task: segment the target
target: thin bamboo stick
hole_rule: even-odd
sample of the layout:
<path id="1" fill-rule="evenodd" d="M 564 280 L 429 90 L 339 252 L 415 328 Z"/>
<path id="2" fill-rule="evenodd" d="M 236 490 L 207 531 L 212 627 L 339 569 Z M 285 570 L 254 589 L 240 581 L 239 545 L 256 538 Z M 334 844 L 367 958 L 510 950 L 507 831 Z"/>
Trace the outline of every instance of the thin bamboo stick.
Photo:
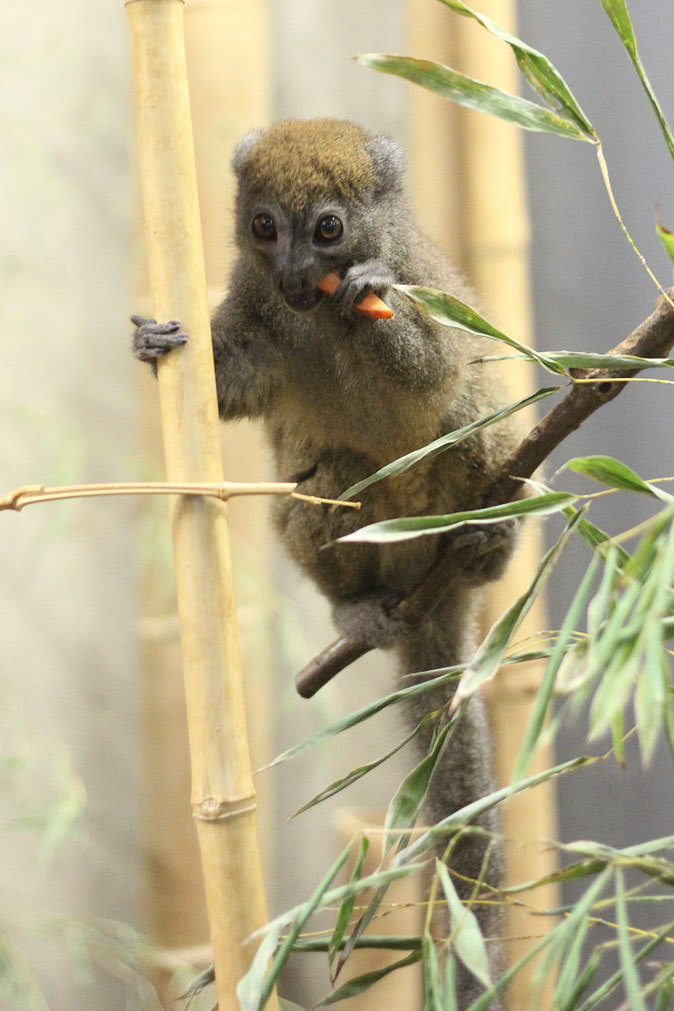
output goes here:
<path id="1" fill-rule="evenodd" d="M 236 984 L 249 965 L 256 946 L 246 938 L 268 919 L 260 867 L 255 810 L 256 804 L 248 751 L 233 594 L 226 509 L 207 497 L 188 496 L 172 502 L 172 529 L 192 768 L 192 804 L 199 837 L 220 1011 L 237 1011 Z M 157 318 L 180 318 L 191 336 L 186 349 L 159 362 L 158 374 L 166 466 L 169 481 L 223 481 L 218 438 L 218 422 L 184 49 L 182 0 L 125 0 L 130 26 L 138 124 L 140 164 L 153 310 Z M 274 994 L 267 1005 L 273 1011 L 279 1006 Z"/>
<path id="2" fill-rule="evenodd" d="M 67 499 L 127 495 L 161 495 L 172 494 L 210 496 L 224 502 L 239 496 L 262 496 L 279 495 L 293 497 L 310 504 L 360 509 L 361 502 L 328 499 L 296 492 L 297 483 L 271 482 L 191 482 L 141 481 L 137 482 L 112 482 L 46 487 L 42 485 L 30 485 L 17 488 L 0 499 L 0 510 L 10 510 L 19 511 L 29 504 Z"/>

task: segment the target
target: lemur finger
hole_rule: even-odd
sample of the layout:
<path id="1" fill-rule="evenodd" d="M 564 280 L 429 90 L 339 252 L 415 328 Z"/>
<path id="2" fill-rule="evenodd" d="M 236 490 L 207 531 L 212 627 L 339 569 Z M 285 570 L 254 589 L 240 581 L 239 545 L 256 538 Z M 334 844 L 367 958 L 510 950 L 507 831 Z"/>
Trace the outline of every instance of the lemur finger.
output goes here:
<path id="1" fill-rule="evenodd" d="M 156 320 L 136 315 L 132 315 L 130 319 L 138 328 L 142 328 L 146 331 L 158 334 L 170 334 L 175 332 L 180 329 L 180 321 L 176 320 L 170 320 L 160 324 Z"/>
<path id="2" fill-rule="evenodd" d="M 388 270 L 377 262 L 357 264 L 348 270 L 336 291 L 334 297 L 338 304 L 342 313 L 346 314 L 351 311 L 353 307 L 361 302 L 369 292 L 374 292 L 379 295 L 384 293 L 393 281 L 392 276 Z"/>

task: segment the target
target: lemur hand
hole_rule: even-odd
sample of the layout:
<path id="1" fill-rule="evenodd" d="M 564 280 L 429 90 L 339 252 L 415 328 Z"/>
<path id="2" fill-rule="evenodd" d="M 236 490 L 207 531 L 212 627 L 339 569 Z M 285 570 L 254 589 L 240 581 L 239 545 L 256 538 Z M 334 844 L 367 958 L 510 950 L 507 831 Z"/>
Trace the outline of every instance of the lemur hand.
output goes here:
<path id="1" fill-rule="evenodd" d="M 447 535 L 447 549 L 451 552 L 459 552 L 463 555 L 468 554 L 470 558 L 464 570 L 469 582 L 481 583 L 496 580 L 501 576 L 511 556 L 519 527 L 518 519 L 509 518 L 497 523 L 466 524 Z"/>
<path id="2" fill-rule="evenodd" d="M 134 333 L 132 346 L 134 355 L 141 361 L 155 364 L 157 360 L 176 348 L 184 345 L 188 339 L 188 335 L 180 331 L 181 325 L 179 321 L 173 320 L 163 323 L 158 323 L 153 319 L 132 315 L 131 322 L 135 324 L 136 329 Z"/>
<path id="3" fill-rule="evenodd" d="M 395 278 L 392 271 L 383 261 L 371 260 L 357 264 L 348 269 L 334 295 L 334 299 L 343 315 L 347 315 L 368 293 L 373 292 L 381 297 L 394 282 Z"/>

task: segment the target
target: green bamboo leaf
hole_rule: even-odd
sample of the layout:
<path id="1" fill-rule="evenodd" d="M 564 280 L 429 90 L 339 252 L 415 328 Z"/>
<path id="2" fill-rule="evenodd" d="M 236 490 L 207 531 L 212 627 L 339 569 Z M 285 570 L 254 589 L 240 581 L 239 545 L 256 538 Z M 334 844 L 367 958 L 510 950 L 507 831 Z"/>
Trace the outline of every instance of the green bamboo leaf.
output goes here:
<path id="1" fill-rule="evenodd" d="M 590 602 L 587 612 L 587 637 L 585 644 L 584 656 L 588 670 L 588 679 L 602 665 L 603 657 L 596 659 L 597 650 L 601 642 L 601 631 L 607 619 L 612 599 L 615 593 L 619 574 L 617 546 L 611 543 L 607 549 L 604 561 L 604 569 L 598 589 Z"/>
<path id="2" fill-rule="evenodd" d="M 423 979 L 424 1001 L 424 1011 L 446 1011 L 440 976 L 440 970 L 435 942 L 426 930 L 423 936 Z"/>
<path id="3" fill-rule="evenodd" d="M 451 929 L 450 942 L 457 956 L 469 971 L 474 975 L 488 988 L 492 986 L 489 971 L 489 963 L 484 940 L 477 920 L 473 912 L 462 903 L 457 893 L 446 866 L 440 861 L 436 859 L 436 872 L 439 876 L 448 905 Z"/>
<path id="4" fill-rule="evenodd" d="M 628 466 L 612 457 L 601 455 L 578 457 L 567 461 L 561 469 L 568 469 L 592 478 L 613 488 L 644 493 L 648 494 L 668 503 L 672 503 L 672 496 L 667 493 L 656 485 L 643 480 Z"/>
<path id="5" fill-rule="evenodd" d="M 591 858 L 605 861 L 614 860 L 622 862 L 666 851 L 674 847 L 674 835 L 664 836 L 628 847 L 618 848 L 594 841 L 582 840 L 577 840 L 564 844 L 557 844 L 559 848 L 566 852 L 583 854 Z"/>
<path id="6" fill-rule="evenodd" d="M 379 887 L 355 926 L 351 934 L 345 943 L 333 975 L 333 981 L 339 974 L 355 948 L 361 941 L 365 931 L 373 918 L 385 896 L 389 884 L 385 883 Z"/>
<path id="7" fill-rule="evenodd" d="M 628 599 L 623 599 L 613 613 L 600 642 L 601 648 L 594 653 L 590 680 L 598 673 L 603 676 L 595 693 L 590 712 L 590 740 L 595 740 L 602 736 L 605 731 L 611 728 L 613 722 L 623 710 L 629 699 L 638 668 L 639 656 L 635 638 L 626 643 L 619 643 L 618 639 L 621 623 L 621 617 L 629 609 L 639 593 L 638 586 Z"/>
<path id="8" fill-rule="evenodd" d="M 576 983 L 582 950 L 589 926 L 589 919 L 586 914 L 579 921 L 574 931 L 571 935 L 569 944 L 562 960 L 557 978 L 552 1000 L 552 1006 L 556 1008 L 562 1006 L 569 992 Z"/>
<path id="9" fill-rule="evenodd" d="M 597 669 L 606 667 L 601 684 L 596 693 L 591 710 L 591 736 L 598 736 L 622 710 L 628 699 L 631 688 L 640 671 L 642 679 L 649 678 L 654 697 L 660 702 L 658 711 L 652 710 L 643 725 L 639 723 L 640 741 L 646 756 L 653 743 L 652 734 L 658 731 L 662 721 L 664 701 L 659 684 L 661 676 L 660 669 L 663 645 L 663 620 L 666 616 L 674 570 L 674 528 L 671 506 L 660 514 L 669 524 L 669 529 L 660 526 L 652 562 L 648 566 L 640 567 L 636 578 L 619 599 L 601 632 L 593 661 Z M 646 703 L 648 686 L 644 684 L 641 690 L 641 702 Z"/>
<path id="10" fill-rule="evenodd" d="M 265 979 L 269 962 L 278 944 L 281 933 L 285 926 L 285 922 L 279 922 L 265 934 L 260 944 L 248 970 L 237 985 L 237 995 L 241 1011 L 259 1011 L 263 992 L 265 987 Z"/>
<path id="11" fill-rule="evenodd" d="M 534 103 L 491 86 L 440 64 L 424 60 L 385 54 L 363 54 L 356 57 L 359 62 L 380 72 L 391 74 L 420 85 L 458 104 L 482 111 L 528 130 L 545 132 L 580 140 L 593 140 L 579 126 L 560 115 Z"/>
<path id="12" fill-rule="evenodd" d="M 60 756 L 57 760 L 57 772 L 59 780 L 59 792 L 50 808 L 46 811 L 44 820 L 40 822 L 40 842 L 37 855 L 37 862 L 40 869 L 44 872 L 52 865 L 61 846 L 82 824 L 87 802 L 87 794 L 83 783 L 74 772 L 67 757 Z"/>
<path id="13" fill-rule="evenodd" d="M 495 791 L 459 809 L 438 822 L 393 858 L 392 868 L 405 865 L 421 856 L 434 846 L 437 839 L 451 834 L 465 825 L 473 822 L 486 812 L 494 808 L 504 800 L 534 787 L 551 779 L 587 765 L 593 764 L 597 759 L 587 756 L 581 756 L 555 766 L 519 782 L 514 786 L 508 786 Z M 417 868 L 423 865 L 415 864 Z"/>
<path id="14" fill-rule="evenodd" d="M 647 76 L 639 55 L 633 28 L 625 0 L 601 0 L 602 5 L 618 34 L 636 70 L 655 114 L 671 155 L 674 157 L 674 138 L 658 100 Z"/>
<path id="15" fill-rule="evenodd" d="M 669 747 L 670 753 L 674 759 L 674 717 L 672 688 L 670 683 L 669 666 L 663 659 L 662 671 L 663 683 L 663 692 L 666 698 L 663 715 L 664 721 L 666 739 Z"/>
<path id="16" fill-rule="evenodd" d="M 467 6 L 459 0 L 441 0 L 448 6 L 461 15 L 473 18 L 494 35 L 507 43 L 513 50 L 519 67 L 532 87 L 557 111 L 572 121 L 592 140 L 596 136 L 594 130 L 560 74 L 545 56 L 508 32 L 491 19 Z"/>
<path id="17" fill-rule="evenodd" d="M 335 958 L 342 944 L 353 910 L 355 902 L 355 895 L 351 895 L 340 904 L 334 930 L 329 942 L 328 953 L 328 964 L 331 971 Z M 352 884 L 361 878 L 364 862 L 369 846 L 369 839 L 365 836 L 361 841 L 359 851 L 349 880 Z M 334 984 L 334 976 L 331 980 Z"/>
<path id="18" fill-rule="evenodd" d="M 602 354 L 592 352 L 559 350 L 560 351 L 545 351 L 544 356 L 546 364 L 557 366 L 556 371 L 561 374 L 567 375 L 579 382 L 584 377 L 576 377 L 573 372 L 583 369 L 608 369 L 616 372 L 638 370 L 649 368 L 673 368 L 674 358 L 643 358 L 638 356 Z M 479 363 L 488 363 L 506 361 L 533 361 L 531 354 L 505 354 L 483 355 L 473 361 Z M 606 376 L 599 379 L 595 378 L 592 382 L 607 382 Z"/>
<path id="19" fill-rule="evenodd" d="M 402 950 L 407 951 L 421 949 L 421 941 L 418 935 L 378 935 L 368 934 L 359 941 L 356 947 L 366 949 L 398 951 Z M 294 951 L 303 952 L 327 952 L 329 948 L 329 939 L 314 937 L 299 937 L 294 944 Z M 342 939 L 341 946 L 345 943 Z"/>
<path id="20" fill-rule="evenodd" d="M 616 914 L 618 925 L 618 936 L 620 959 L 623 972 L 625 988 L 631 1011 L 647 1011 L 645 1002 L 642 996 L 634 954 L 630 942 L 626 910 L 624 888 L 623 868 L 617 867 L 615 871 L 616 885 Z"/>
<path id="21" fill-rule="evenodd" d="M 674 520 L 674 505 L 670 505 L 651 518 L 647 529 L 629 560 L 623 567 L 622 573 L 625 578 L 643 581 L 658 558 L 660 553 L 660 544 L 663 534 Z"/>
<path id="22" fill-rule="evenodd" d="M 656 231 L 665 251 L 674 264 L 674 233 L 667 228 L 660 222 L 656 220 Z"/>
<path id="23" fill-rule="evenodd" d="M 537 968 L 532 981 L 535 986 L 541 987 L 550 976 L 556 962 L 563 963 L 566 952 L 581 924 L 585 920 L 607 884 L 612 872 L 610 867 L 606 867 L 587 888 L 581 897 L 570 910 L 567 916 L 557 924 L 549 934 L 547 949 Z"/>
<path id="24" fill-rule="evenodd" d="M 493 424 L 521 410 L 558 391 L 559 387 L 540 388 L 536 393 L 469 424 L 444 435 L 423 447 L 394 460 L 363 480 L 351 486 L 338 497 L 344 500 L 356 498 L 368 487 L 387 477 L 394 477 L 403 473 L 422 462 L 430 459 L 468 438 L 476 432 Z"/>
<path id="25" fill-rule="evenodd" d="M 379 870 L 357 881 L 349 882 L 324 893 L 318 907 L 328 907 L 338 905 L 350 896 L 359 894 L 373 888 L 382 889 L 388 886 L 391 882 L 418 872 L 425 868 L 425 863 L 413 863 L 408 861 L 402 866 L 391 867 L 384 870 Z M 253 939 L 265 936 L 271 932 L 275 932 L 277 936 L 290 924 L 301 918 L 305 918 L 308 907 L 313 906 L 313 897 L 284 912 L 254 932 L 250 935 Z"/>
<path id="26" fill-rule="evenodd" d="M 333 782 L 297 810 L 290 818 L 294 818 L 343 790 L 382 764 L 408 744 L 421 729 L 431 721 L 431 717 L 427 715 L 414 730 L 387 752 L 371 762 L 352 770 L 346 775 Z"/>
<path id="27" fill-rule="evenodd" d="M 303 904 L 300 911 L 293 917 L 288 933 L 278 948 L 269 968 L 260 981 L 260 966 L 256 964 L 253 978 L 247 986 L 245 982 L 252 973 L 253 966 L 239 984 L 237 992 L 242 1011 L 263 1011 L 282 969 L 293 950 L 293 946 L 303 927 L 312 914 L 323 904 L 326 892 L 346 862 L 351 852 L 352 842 L 350 841 L 331 866 L 307 902 Z M 280 931 L 273 930 L 263 938 L 260 948 L 275 934 L 278 942 Z M 270 952 L 266 951 L 264 966 L 266 968 Z"/>
<path id="28" fill-rule="evenodd" d="M 549 659 L 536 699 L 534 710 L 529 720 L 515 764 L 512 779 L 514 783 L 524 775 L 544 727 L 547 712 L 554 690 L 557 675 L 567 651 L 571 635 L 577 624 L 594 582 L 598 556 L 594 554 L 591 559 L 589 566 L 567 612 Z"/>
<path id="29" fill-rule="evenodd" d="M 397 289 L 406 295 L 423 311 L 441 325 L 458 328 L 473 334 L 497 340 L 513 348 L 530 360 L 537 362 L 553 374 L 564 374 L 564 369 L 545 354 L 538 352 L 508 336 L 488 322 L 471 307 L 454 296 L 438 289 L 413 285 L 394 285 Z"/>
<path id="30" fill-rule="evenodd" d="M 516 894 L 520 892 L 526 892 L 546 884 L 556 884 L 566 881 L 573 881 L 591 876 L 593 877 L 605 868 L 608 858 L 594 860 L 588 859 L 570 864 L 563 868 L 546 875 L 536 880 L 523 882 L 501 889 L 505 894 Z M 560 846 L 561 850 L 567 847 Z"/>
<path id="31" fill-rule="evenodd" d="M 568 650 L 564 658 L 557 676 L 556 689 L 558 695 L 573 695 L 575 700 L 579 692 L 589 683 L 587 658 L 589 647 L 589 639 L 581 639 Z"/>
<path id="32" fill-rule="evenodd" d="M 546 358 L 567 370 L 580 369 L 606 369 L 618 372 L 636 369 L 655 368 L 674 368 L 674 358 L 644 358 L 636 356 L 603 354 L 588 352 L 577 352 L 561 350 L 544 353 Z"/>
<path id="33" fill-rule="evenodd" d="M 611 721 L 611 728 L 613 747 L 616 761 L 621 767 L 626 768 L 626 760 L 624 744 L 624 718 L 623 711 L 619 710 L 615 715 Z"/>
<path id="34" fill-rule="evenodd" d="M 643 659 L 635 697 L 639 741 L 645 763 L 649 763 L 663 721 L 666 696 L 662 682 L 663 664 L 666 670 L 668 665 L 664 651 L 664 637 L 663 622 L 667 614 L 674 572 L 674 521 L 670 526 L 668 534 L 663 533 L 661 537 L 662 547 L 658 554 L 657 562 L 649 570 L 649 583 L 652 587 L 648 609 L 639 638 Z"/>
<path id="35" fill-rule="evenodd" d="M 637 52 L 636 41 L 625 0 L 601 0 L 603 6 L 619 35 L 622 42 L 632 59 L 636 58 Z"/>
<path id="36" fill-rule="evenodd" d="M 328 739 L 376 715 L 388 707 L 413 697 L 433 691 L 452 682 L 456 682 L 464 668 L 463 664 L 427 672 L 428 678 L 407 688 L 398 690 L 374 701 L 338 720 L 332 724 L 288 749 L 257 771 L 265 771 L 293 758 Z M 504 665 L 519 664 L 548 658 L 549 653 L 546 649 L 514 653 L 502 661 Z"/>
<path id="37" fill-rule="evenodd" d="M 595 949 L 590 955 L 588 961 L 569 992 L 564 996 L 564 1000 L 560 1005 L 560 1011 L 576 1011 L 580 998 L 590 985 L 598 970 L 602 960 L 602 956 L 601 952 Z"/>
<path id="38" fill-rule="evenodd" d="M 669 981 L 665 981 L 659 989 L 653 1011 L 670 1011 L 674 1004 L 674 984 Z"/>
<path id="39" fill-rule="evenodd" d="M 576 516 L 569 521 L 564 531 L 553 547 L 545 553 L 528 587 L 523 593 L 492 626 L 461 677 L 455 693 L 453 703 L 454 707 L 474 693 L 477 689 L 496 675 L 512 636 L 528 612 L 579 523 L 583 513 L 580 510 Z"/>
<path id="40" fill-rule="evenodd" d="M 587 616 L 587 623 L 588 637 L 587 642 L 588 652 L 591 657 L 596 644 L 600 641 L 600 632 L 609 614 L 610 603 L 616 591 L 619 575 L 617 547 L 612 543 L 608 548 L 605 558 L 604 570 L 598 591 L 588 607 Z"/>
<path id="41" fill-rule="evenodd" d="M 385 853 L 395 846 L 403 848 L 409 839 L 409 834 L 398 835 L 398 830 L 414 826 L 426 796 L 430 780 L 441 756 L 456 719 L 455 717 L 436 732 L 429 752 L 420 763 L 407 774 L 396 791 L 389 805 L 385 820 L 385 827 L 391 834 L 386 837 Z"/>
<path id="42" fill-rule="evenodd" d="M 440 687 L 457 680 L 463 668 L 462 664 L 443 669 L 436 677 L 389 694 L 341 718 L 327 727 L 283 752 L 259 771 L 265 771 L 304 752 L 331 737 L 353 727 L 377 714 L 389 706 Z"/>
<path id="43" fill-rule="evenodd" d="M 594 991 L 582 1005 L 574 1007 L 573 1011 L 589 1011 L 601 1005 L 605 999 L 623 979 L 623 970 L 620 969 Z M 641 963 L 668 935 L 674 927 L 674 920 L 658 931 L 657 935 L 644 944 L 634 958 L 635 965 Z"/>
<path id="44" fill-rule="evenodd" d="M 616 552 L 616 566 L 621 569 L 630 559 L 630 555 L 620 545 L 613 543 L 609 534 L 585 519 L 581 519 L 578 529 L 579 534 L 593 550 L 604 546 L 600 554 L 605 558 L 609 550 Z M 562 513 L 570 520 L 578 511 L 572 506 L 567 506 Z"/>
<path id="45" fill-rule="evenodd" d="M 459 1011 L 457 995 L 456 975 L 457 973 L 456 960 L 450 949 L 445 956 L 445 976 L 444 987 L 445 1007 L 446 1011 Z"/>
<path id="46" fill-rule="evenodd" d="M 662 675 L 663 668 L 669 669 L 662 647 L 662 641 L 656 636 L 650 636 L 646 639 L 644 663 L 637 681 L 635 693 L 635 710 L 642 761 L 645 767 L 649 765 L 661 730 L 663 726 L 666 701 Z"/>
<path id="47" fill-rule="evenodd" d="M 422 536 L 436 535 L 450 531 L 464 525 L 477 525 L 500 522 L 505 519 L 530 515 L 550 515 L 561 511 L 577 497 L 567 492 L 551 492 L 500 505 L 443 515 L 403 517 L 370 524 L 338 539 L 338 543 L 350 542 L 387 543 L 403 541 Z"/>
<path id="48" fill-rule="evenodd" d="M 363 974 L 350 980 L 335 991 L 325 996 L 314 1006 L 315 1008 L 324 1007 L 363 993 L 384 977 L 397 970 L 420 961 L 422 954 L 420 950 L 411 952 L 408 956 L 390 965 Z"/>
<path id="49" fill-rule="evenodd" d="M 470 1005 L 468 1011 L 491 1011 L 496 997 L 504 992 L 517 974 L 548 945 L 549 935 L 546 935 L 528 950 L 526 954 L 511 965 L 506 970 L 495 983 Z"/>

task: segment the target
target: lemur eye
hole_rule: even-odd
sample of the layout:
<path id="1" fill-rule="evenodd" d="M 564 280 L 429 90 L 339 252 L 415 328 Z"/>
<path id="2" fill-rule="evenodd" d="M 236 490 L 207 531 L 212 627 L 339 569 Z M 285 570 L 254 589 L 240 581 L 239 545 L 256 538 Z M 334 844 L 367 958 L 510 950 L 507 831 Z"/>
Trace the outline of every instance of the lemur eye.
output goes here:
<path id="1" fill-rule="evenodd" d="M 320 241 L 329 242 L 334 242 L 338 240 L 342 237 L 344 230 L 343 222 L 334 214 L 328 214 L 321 218 L 316 225 L 315 234 L 315 238 Z"/>
<path id="2" fill-rule="evenodd" d="M 260 213 L 253 218 L 252 226 L 252 230 L 255 236 L 260 239 L 270 241 L 276 239 L 277 235 L 275 223 L 273 217 L 266 213 Z"/>

